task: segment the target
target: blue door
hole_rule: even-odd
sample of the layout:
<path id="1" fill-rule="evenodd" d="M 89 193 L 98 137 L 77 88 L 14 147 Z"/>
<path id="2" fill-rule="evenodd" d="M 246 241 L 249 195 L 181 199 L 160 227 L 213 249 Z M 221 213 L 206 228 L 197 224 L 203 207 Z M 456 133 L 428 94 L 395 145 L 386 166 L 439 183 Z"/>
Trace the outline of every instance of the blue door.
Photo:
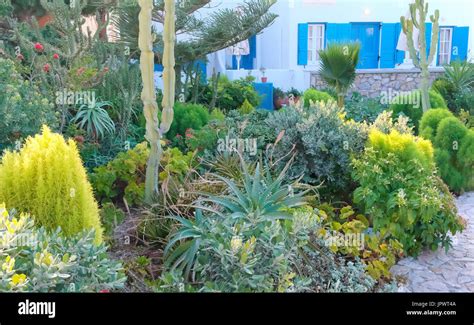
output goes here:
<path id="1" fill-rule="evenodd" d="M 371 69 L 378 68 L 379 58 L 380 32 L 380 23 L 353 23 L 351 31 L 353 41 L 359 41 L 361 45 L 360 57 L 358 66 L 356 67 L 359 69 Z"/>

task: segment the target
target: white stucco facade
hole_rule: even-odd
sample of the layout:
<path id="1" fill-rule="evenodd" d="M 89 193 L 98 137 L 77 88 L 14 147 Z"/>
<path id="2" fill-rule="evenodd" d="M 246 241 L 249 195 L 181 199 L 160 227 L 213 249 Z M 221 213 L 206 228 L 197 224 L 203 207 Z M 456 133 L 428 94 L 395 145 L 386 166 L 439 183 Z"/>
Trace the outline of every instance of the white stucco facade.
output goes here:
<path id="1" fill-rule="evenodd" d="M 303 90 L 309 87 L 310 73 L 318 69 L 318 64 L 298 65 L 298 24 L 323 22 L 338 23 L 374 22 L 387 23 L 396 23 L 400 21 L 400 16 L 407 14 L 409 0 L 278 0 L 271 10 L 279 16 L 274 23 L 256 37 L 256 54 L 253 70 L 230 70 L 231 57 L 226 56 L 224 52 L 209 57 L 208 72 L 212 69 L 216 56 L 220 57 L 221 65 L 225 63 L 227 69 L 225 72 L 232 80 L 250 74 L 258 78 L 262 76 L 259 68 L 265 68 L 265 74 L 274 85 L 286 90 L 292 87 Z M 474 38 L 474 0 L 429 0 L 430 12 L 440 9 L 440 26 L 469 26 L 468 58 L 473 60 Z M 235 7 L 241 0 L 213 0 L 210 7 Z M 202 9 L 201 15 L 207 14 L 214 9 Z"/>

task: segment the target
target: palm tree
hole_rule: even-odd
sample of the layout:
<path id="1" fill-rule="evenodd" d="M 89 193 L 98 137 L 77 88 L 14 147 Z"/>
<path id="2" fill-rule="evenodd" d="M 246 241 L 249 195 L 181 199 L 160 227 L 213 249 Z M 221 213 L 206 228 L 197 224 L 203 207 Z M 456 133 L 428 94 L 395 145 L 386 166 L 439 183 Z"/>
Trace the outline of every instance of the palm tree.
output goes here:
<path id="1" fill-rule="evenodd" d="M 319 72 L 320 76 L 328 85 L 336 90 L 338 97 L 338 107 L 344 107 L 344 98 L 347 92 L 354 82 L 356 75 L 356 67 L 359 61 L 360 45 L 359 43 L 349 43 L 345 44 L 337 43 L 333 43 L 328 45 L 326 49 L 320 51 L 321 66 Z"/>

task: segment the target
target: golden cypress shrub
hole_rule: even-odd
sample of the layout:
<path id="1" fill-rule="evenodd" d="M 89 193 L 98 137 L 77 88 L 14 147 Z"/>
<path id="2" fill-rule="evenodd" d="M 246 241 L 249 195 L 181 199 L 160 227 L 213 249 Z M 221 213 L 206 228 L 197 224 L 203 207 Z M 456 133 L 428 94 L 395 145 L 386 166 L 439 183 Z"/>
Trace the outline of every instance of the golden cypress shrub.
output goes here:
<path id="1" fill-rule="evenodd" d="M 47 126 L 43 126 L 42 133 L 27 139 L 25 144 L 19 152 L 6 151 L 0 162 L 0 202 L 4 202 L 10 208 L 15 208 L 21 212 L 30 213 L 34 218 L 36 223 L 50 229 L 56 229 L 59 225 L 66 235 L 73 235 L 85 229 L 95 228 L 96 234 L 96 242 L 100 243 L 102 239 L 102 228 L 100 222 L 98 205 L 93 195 L 92 188 L 89 182 L 75 143 L 72 139 L 67 143 L 61 135 L 53 133 Z"/>

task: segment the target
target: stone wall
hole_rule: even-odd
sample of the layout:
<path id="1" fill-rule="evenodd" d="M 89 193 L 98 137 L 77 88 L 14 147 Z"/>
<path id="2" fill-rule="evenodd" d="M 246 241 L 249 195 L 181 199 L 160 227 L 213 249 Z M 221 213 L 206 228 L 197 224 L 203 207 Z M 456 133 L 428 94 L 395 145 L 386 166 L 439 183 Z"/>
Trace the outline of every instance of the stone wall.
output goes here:
<path id="1" fill-rule="evenodd" d="M 410 91 L 419 88 L 420 80 L 420 71 L 416 69 L 410 70 L 384 69 L 373 69 L 369 70 L 358 70 L 356 79 L 350 93 L 356 91 L 363 95 L 374 98 L 381 96 L 381 92 Z M 318 89 L 322 89 L 327 87 L 326 85 L 317 72 L 311 74 L 311 87 Z M 444 68 L 432 68 L 430 72 L 431 81 L 433 81 L 444 73 Z"/>

